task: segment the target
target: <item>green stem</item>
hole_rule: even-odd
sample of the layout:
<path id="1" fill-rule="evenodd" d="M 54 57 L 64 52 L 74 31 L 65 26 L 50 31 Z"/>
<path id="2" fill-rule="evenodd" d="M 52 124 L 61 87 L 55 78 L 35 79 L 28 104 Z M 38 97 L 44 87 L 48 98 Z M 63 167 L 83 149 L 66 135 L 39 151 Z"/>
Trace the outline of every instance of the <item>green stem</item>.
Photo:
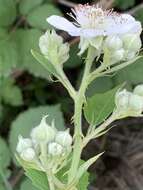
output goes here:
<path id="1" fill-rule="evenodd" d="M 47 172 L 47 177 L 49 184 L 49 186 L 50 190 L 55 190 L 55 187 L 53 182 L 52 175 L 48 173 Z"/>
<path id="2" fill-rule="evenodd" d="M 85 69 L 83 77 L 80 88 L 75 98 L 74 102 L 75 106 L 74 115 L 74 120 L 75 130 L 74 135 L 75 141 L 74 143 L 73 154 L 71 167 L 69 171 L 68 182 L 70 183 L 74 178 L 77 171 L 79 165 L 82 148 L 82 110 L 83 104 L 85 101 L 85 92 L 89 83 L 88 84 L 88 79 L 90 72 L 91 67 L 95 57 L 95 52 L 94 48 L 90 47 L 89 48 L 87 58 L 85 66 Z"/>

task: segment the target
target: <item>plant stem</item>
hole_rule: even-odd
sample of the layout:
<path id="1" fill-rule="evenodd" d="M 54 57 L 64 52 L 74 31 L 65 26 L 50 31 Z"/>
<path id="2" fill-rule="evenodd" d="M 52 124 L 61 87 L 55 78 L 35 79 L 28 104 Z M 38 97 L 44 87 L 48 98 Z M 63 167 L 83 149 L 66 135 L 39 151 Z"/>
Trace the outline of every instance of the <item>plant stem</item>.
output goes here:
<path id="1" fill-rule="evenodd" d="M 53 181 L 51 174 L 47 173 L 47 177 L 49 184 L 49 186 L 50 190 L 55 190 L 55 189 Z"/>
<path id="2" fill-rule="evenodd" d="M 90 47 L 89 48 L 86 63 L 85 65 L 85 69 L 83 77 L 80 88 L 75 98 L 74 102 L 75 106 L 74 115 L 74 122 L 75 128 L 74 137 L 75 139 L 73 151 L 73 155 L 71 167 L 69 171 L 68 182 L 70 183 L 74 178 L 77 171 L 79 165 L 82 148 L 82 110 L 83 104 L 85 101 L 85 92 L 88 85 L 89 85 L 88 80 L 88 79 L 90 72 L 91 67 L 95 57 L 95 52 L 94 48 Z"/>

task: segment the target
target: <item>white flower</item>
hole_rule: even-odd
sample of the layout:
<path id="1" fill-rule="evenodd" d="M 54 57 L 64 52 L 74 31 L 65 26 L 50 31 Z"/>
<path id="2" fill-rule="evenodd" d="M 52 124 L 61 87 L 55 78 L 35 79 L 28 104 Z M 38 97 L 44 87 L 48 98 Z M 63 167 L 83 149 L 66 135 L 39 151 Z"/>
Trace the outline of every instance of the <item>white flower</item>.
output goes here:
<path id="1" fill-rule="evenodd" d="M 83 5 L 79 5 L 72 9 L 72 13 L 69 15 L 74 19 L 74 23 L 73 23 L 62 17 L 54 15 L 47 18 L 48 23 L 49 23 L 58 29 L 66 31 L 72 36 L 81 36 L 85 38 L 91 38 L 99 36 L 104 36 L 117 35 L 131 33 L 136 33 L 140 34 L 142 30 L 141 23 L 135 20 L 131 15 L 127 14 L 121 14 L 114 12 L 111 10 L 104 10 L 94 5 L 91 6 L 87 4 Z"/>
<path id="2" fill-rule="evenodd" d="M 105 48 L 107 48 L 111 50 L 118 50 L 122 48 L 123 46 L 123 42 L 122 41 L 118 36 L 114 35 L 115 36 L 110 36 L 105 39 L 105 45 L 104 43 Z"/>

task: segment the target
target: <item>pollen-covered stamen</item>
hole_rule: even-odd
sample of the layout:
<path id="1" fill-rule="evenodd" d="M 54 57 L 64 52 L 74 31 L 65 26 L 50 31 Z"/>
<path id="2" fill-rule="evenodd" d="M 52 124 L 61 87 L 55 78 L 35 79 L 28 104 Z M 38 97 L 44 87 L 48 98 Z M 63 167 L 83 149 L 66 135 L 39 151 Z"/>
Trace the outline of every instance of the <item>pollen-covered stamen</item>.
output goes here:
<path id="1" fill-rule="evenodd" d="M 83 28 L 99 28 L 106 23 L 106 17 L 110 16 L 114 16 L 111 14 L 113 14 L 113 10 L 104 11 L 103 9 L 98 6 L 93 5 L 91 6 L 87 4 L 85 5 L 80 5 L 76 6 L 73 10 L 72 8 L 72 13 L 68 14 L 76 21 L 75 25 L 80 26 Z"/>

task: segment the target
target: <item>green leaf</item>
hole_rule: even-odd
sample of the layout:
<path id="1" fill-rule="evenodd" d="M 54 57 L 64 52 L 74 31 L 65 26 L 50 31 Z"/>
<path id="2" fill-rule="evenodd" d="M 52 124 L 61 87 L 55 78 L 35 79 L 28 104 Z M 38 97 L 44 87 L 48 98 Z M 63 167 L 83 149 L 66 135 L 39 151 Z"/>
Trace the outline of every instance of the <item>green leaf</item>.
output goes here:
<path id="1" fill-rule="evenodd" d="M 7 76 L 12 72 L 13 68 L 15 68 L 18 62 L 18 55 L 16 49 L 16 44 L 12 41 L 8 39 L 6 40 L 0 41 L 0 76 L 5 76 L 3 77 Z"/>
<path id="2" fill-rule="evenodd" d="M 4 169 L 9 166 L 11 158 L 10 160 L 10 152 L 8 147 L 5 141 L 0 137 L 0 169 Z"/>
<path id="3" fill-rule="evenodd" d="M 41 3 L 42 5 L 43 0 L 20 0 L 19 9 L 19 10 L 22 15 L 26 15 L 36 7 L 40 5 Z"/>
<path id="4" fill-rule="evenodd" d="M 19 87 L 15 85 L 14 84 L 14 80 L 10 78 L 7 78 L 3 80 L 0 86 L 1 89 L 0 94 L 0 95 L 5 103 L 15 106 L 19 106 L 19 105 L 23 104 L 23 100 L 21 91 Z"/>
<path id="5" fill-rule="evenodd" d="M 129 8 L 133 6 L 134 6 L 135 2 L 135 0 L 115 0 L 114 4 L 115 2 L 115 6 L 117 6 L 119 8 L 124 10 Z"/>
<path id="6" fill-rule="evenodd" d="M 16 145 L 18 141 L 18 137 L 20 134 L 25 137 L 28 137 L 30 134 L 31 129 L 39 124 L 41 120 L 44 115 L 49 115 L 49 117 L 47 119 L 47 123 L 51 124 L 52 119 L 53 120 L 55 121 L 55 125 L 57 129 L 64 130 L 65 128 L 65 126 L 63 116 L 59 105 L 49 106 L 49 105 L 47 106 L 41 106 L 34 108 L 32 108 L 20 114 L 12 124 L 11 127 L 10 136 L 9 140 L 11 151 L 12 149 L 13 154 L 15 154 L 16 149 Z"/>
<path id="7" fill-rule="evenodd" d="M 11 25 L 14 21 L 16 17 L 16 6 L 14 1 L 12 0 L 0 0 L 0 26 L 5 26 L 3 27 Z"/>
<path id="8" fill-rule="evenodd" d="M 141 8 L 137 10 L 134 15 L 136 19 L 142 22 L 143 24 L 143 8 Z"/>
<path id="9" fill-rule="evenodd" d="M 49 73 L 53 74 L 58 75 L 58 74 L 52 64 L 41 54 L 33 50 L 31 52 L 35 59 L 48 71 L 49 71 Z"/>
<path id="10" fill-rule="evenodd" d="M 40 78 L 48 79 L 49 81 L 49 76 L 47 72 L 35 59 L 32 55 L 31 53 L 31 49 L 38 50 L 39 50 L 38 45 L 39 39 L 42 34 L 43 33 L 39 30 L 35 29 L 28 29 L 26 30 L 20 29 L 16 31 L 13 37 L 13 40 L 17 42 L 17 50 L 19 53 L 19 66 L 18 64 L 19 69 L 27 70 L 28 71 L 32 74 L 37 77 L 42 77 Z"/>
<path id="11" fill-rule="evenodd" d="M 77 67 L 81 65 L 82 61 L 81 57 L 80 57 L 77 55 L 79 50 L 78 47 L 78 45 L 76 44 L 74 45 L 72 45 L 70 49 L 70 54 L 69 52 L 70 55 L 68 61 L 63 65 L 68 68 L 73 68 Z"/>
<path id="12" fill-rule="evenodd" d="M 115 94 L 119 88 L 119 86 L 118 86 L 114 88 L 113 89 L 108 91 L 104 93 L 98 93 L 93 96 L 90 98 L 88 98 L 84 108 L 84 114 L 86 119 L 90 124 L 95 125 L 99 124 L 105 120 L 112 112 L 114 108 L 115 104 L 114 102 L 114 98 Z"/>
<path id="13" fill-rule="evenodd" d="M 126 81 L 126 82 L 131 84 L 134 85 L 140 83 L 142 83 L 143 81 L 143 58 L 138 59 L 135 63 L 134 63 L 123 69 L 117 72 L 117 74 L 112 78 L 115 80 L 116 84 L 122 83 L 122 82 Z"/>
<path id="14" fill-rule="evenodd" d="M 88 88 L 86 94 L 86 96 L 90 97 L 94 95 L 96 93 L 102 93 L 111 89 L 112 87 L 113 89 L 113 81 L 111 77 L 105 76 L 106 77 L 102 77 L 98 78 L 91 83 Z"/>
<path id="15" fill-rule="evenodd" d="M 60 10 L 53 5 L 51 4 L 45 4 L 40 6 L 39 6 L 34 9 L 28 14 L 27 18 L 27 22 L 33 27 L 45 30 L 49 28 L 51 28 L 51 27 L 46 20 L 46 18 L 52 15 L 61 15 L 61 14 Z"/>
<path id="16" fill-rule="evenodd" d="M 43 190 L 49 190 L 48 181 L 45 173 L 43 172 L 32 169 L 26 169 L 25 173 L 27 177 L 28 176 L 30 178 L 34 186 L 36 186 L 38 189 Z"/>
<path id="17" fill-rule="evenodd" d="M 2 183 L 0 183 L 0 190 L 6 190 L 6 189 Z"/>
<path id="18" fill-rule="evenodd" d="M 26 179 L 22 181 L 20 188 L 20 190 L 38 190 L 38 188 L 37 188 L 32 184 L 31 180 L 27 179 Z"/>

